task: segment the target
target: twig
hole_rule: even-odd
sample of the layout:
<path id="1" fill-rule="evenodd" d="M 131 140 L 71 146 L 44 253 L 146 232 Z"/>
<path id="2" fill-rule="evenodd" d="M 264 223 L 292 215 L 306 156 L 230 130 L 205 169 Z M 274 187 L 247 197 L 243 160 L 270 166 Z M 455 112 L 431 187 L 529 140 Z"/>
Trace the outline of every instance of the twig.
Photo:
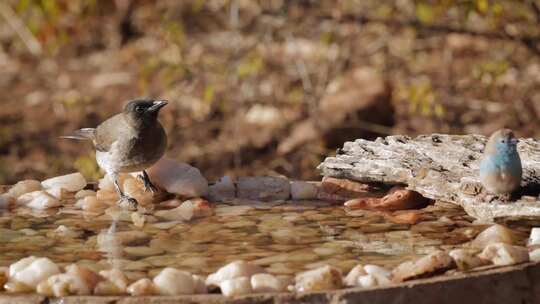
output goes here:
<path id="1" fill-rule="evenodd" d="M 7 23 L 12 29 L 19 37 L 32 55 L 37 56 L 42 55 L 42 47 L 40 43 L 24 23 L 17 15 L 9 5 L 4 2 L 0 1 L 0 15 L 5 19 Z"/>

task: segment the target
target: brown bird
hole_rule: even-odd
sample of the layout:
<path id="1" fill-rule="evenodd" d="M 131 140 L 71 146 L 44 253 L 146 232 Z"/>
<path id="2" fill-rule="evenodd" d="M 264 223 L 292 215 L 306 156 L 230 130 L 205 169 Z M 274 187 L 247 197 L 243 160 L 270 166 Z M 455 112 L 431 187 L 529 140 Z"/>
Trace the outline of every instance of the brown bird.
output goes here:
<path id="1" fill-rule="evenodd" d="M 96 128 L 85 128 L 77 130 L 71 135 L 63 136 L 63 138 L 92 141 L 96 150 L 96 159 L 99 166 L 113 179 L 116 190 L 120 198 L 120 202 L 125 201 L 136 207 L 138 203 L 135 199 L 124 194 L 118 182 L 118 174 L 122 173 L 142 171 L 141 177 L 147 190 L 156 191 L 156 187 L 151 182 L 145 170 L 159 160 L 163 155 L 167 146 L 167 135 L 157 118 L 160 109 L 166 105 L 167 101 L 148 98 L 141 98 L 130 101 L 122 112 L 106 120 Z"/>

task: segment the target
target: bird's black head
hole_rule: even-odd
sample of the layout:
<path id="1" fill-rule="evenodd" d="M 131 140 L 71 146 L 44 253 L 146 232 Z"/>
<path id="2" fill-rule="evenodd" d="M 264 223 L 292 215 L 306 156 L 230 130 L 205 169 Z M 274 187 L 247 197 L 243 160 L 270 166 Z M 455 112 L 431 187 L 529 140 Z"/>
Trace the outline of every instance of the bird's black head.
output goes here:
<path id="1" fill-rule="evenodd" d="M 124 109 L 123 113 L 128 116 L 130 120 L 136 124 L 141 125 L 146 125 L 151 124 L 157 121 L 157 116 L 161 108 L 168 104 L 166 101 L 149 98 L 139 98 L 131 101 L 127 103 Z"/>

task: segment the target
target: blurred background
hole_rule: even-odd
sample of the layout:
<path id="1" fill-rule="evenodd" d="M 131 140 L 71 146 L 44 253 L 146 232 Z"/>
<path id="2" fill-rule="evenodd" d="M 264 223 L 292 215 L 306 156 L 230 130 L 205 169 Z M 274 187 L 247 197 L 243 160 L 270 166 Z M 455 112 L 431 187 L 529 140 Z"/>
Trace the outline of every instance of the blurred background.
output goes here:
<path id="1" fill-rule="evenodd" d="M 292 178 L 318 179 L 317 164 L 348 140 L 397 134 L 446 133 L 471 133 L 488 134 L 501 127 L 510 127 L 521 137 L 540 137 L 540 1 L 464 0 L 418 1 L 338 0 L 311 1 L 259 0 L 1 0 L 0 8 L 0 184 L 13 183 L 24 178 L 38 179 L 79 170 L 90 179 L 99 178 L 91 144 L 57 139 L 61 135 L 82 127 L 92 127 L 119 111 L 129 99 L 140 96 L 165 98 L 171 102 L 160 115 L 169 136 L 168 156 L 197 166 L 210 181 L 226 174 L 239 175 L 282 174 Z"/>

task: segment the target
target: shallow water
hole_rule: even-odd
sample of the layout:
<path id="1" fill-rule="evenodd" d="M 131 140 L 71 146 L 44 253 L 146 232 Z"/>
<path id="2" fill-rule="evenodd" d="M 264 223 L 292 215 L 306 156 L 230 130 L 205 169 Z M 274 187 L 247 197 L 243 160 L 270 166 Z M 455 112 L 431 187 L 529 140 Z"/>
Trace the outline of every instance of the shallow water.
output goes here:
<path id="1" fill-rule="evenodd" d="M 359 263 L 367 263 L 390 267 L 437 249 L 450 249 L 462 246 L 484 229 L 486 225 L 475 225 L 462 209 L 443 203 L 437 203 L 421 210 L 422 221 L 414 225 L 398 224 L 389 221 L 384 213 L 368 211 L 347 211 L 338 205 L 315 201 L 277 203 L 239 202 L 213 205 L 215 215 L 184 222 L 162 222 L 146 223 L 142 229 L 134 226 L 128 212 L 118 213 L 119 221 L 111 228 L 112 220 L 108 214 L 91 214 L 69 207 L 39 213 L 23 208 L 10 212 L 0 213 L 0 266 L 6 266 L 26 256 L 46 256 L 61 265 L 77 262 L 96 270 L 117 267 L 125 271 L 130 279 L 156 275 L 164 267 L 171 266 L 198 274 L 209 274 L 230 261 L 243 259 L 265 267 L 270 273 L 290 275 L 326 264 L 338 267 L 345 273 Z M 519 243 L 524 244 L 529 231 L 527 227 L 514 228 L 519 238 Z M 55 229 L 62 225 L 67 228 L 62 233 Z"/>

